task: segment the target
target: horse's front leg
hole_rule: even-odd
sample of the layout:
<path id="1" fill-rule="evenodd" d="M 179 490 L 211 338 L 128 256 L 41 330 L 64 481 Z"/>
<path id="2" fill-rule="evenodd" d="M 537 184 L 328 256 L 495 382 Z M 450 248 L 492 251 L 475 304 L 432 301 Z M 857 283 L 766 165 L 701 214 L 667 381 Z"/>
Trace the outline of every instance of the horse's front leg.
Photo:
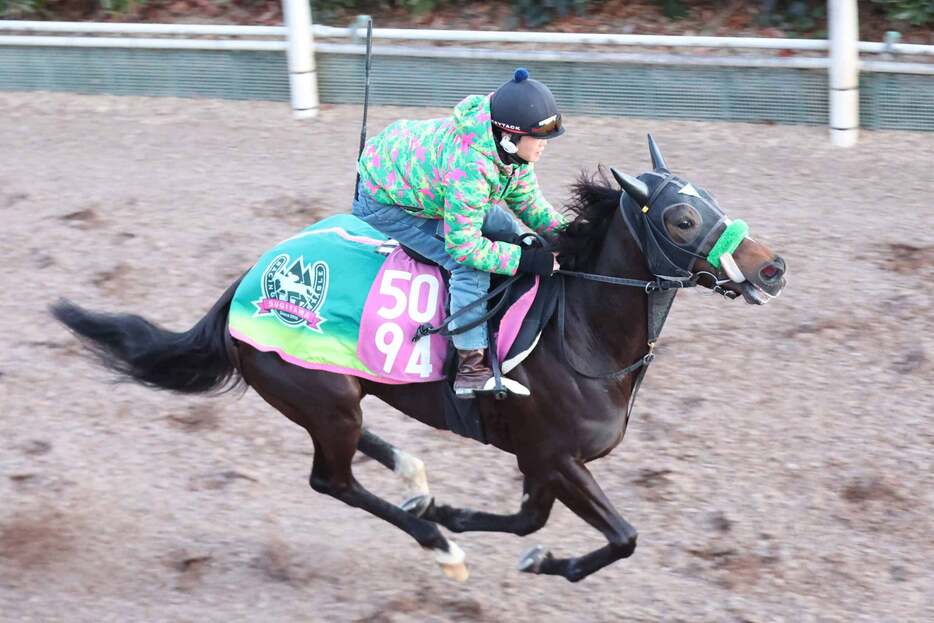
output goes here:
<path id="1" fill-rule="evenodd" d="M 632 555 L 636 547 L 637 532 L 614 508 L 585 465 L 575 459 L 567 458 L 560 461 L 549 479 L 560 501 L 576 514 L 602 533 L 608 541 L 607 545 L 583 556 L 571 558 L 556 558 L 545 548 L 535 547 L 520 560 L 519 567 L 521 571 L 562 576 L 574 583 L 618 560 Z"/>
<path id="2" fill-rule="evenodd" d="M 512 533 L 521 536 L 530 534 L 542 528 L 547 521 L 555 500 L 555 495 L 551 487 L 539 481 L 526 478 L 524 482 L 522 503 L 518 512 L 510 515 L 502 515 L 435 504 L 432 498 L 423 499 L 415 498 L 408 500 L 402 507 L 420 517 L 439 524 L 454 532 L 480 531 Z"/>

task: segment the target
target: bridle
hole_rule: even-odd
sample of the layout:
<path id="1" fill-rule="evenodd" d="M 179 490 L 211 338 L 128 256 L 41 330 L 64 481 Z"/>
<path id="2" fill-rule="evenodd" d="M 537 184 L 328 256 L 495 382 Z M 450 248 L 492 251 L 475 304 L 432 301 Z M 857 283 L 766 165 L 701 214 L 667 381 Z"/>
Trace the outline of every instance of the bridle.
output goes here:
<path id="1" fill-rule="evenodd" d="M 641 369 L 637 383 L 641 381 L 645 369 L 654 359 L 654 350 L 677 290 L 697 287 L 701 278 L 709 276 L 713 283 L 709 288 L 714 292 L 732 300 L 740 295 L 736 292 L 722 287 L 733 279 L 720 279 L 714 274 L 705 270 L 691 272 L 689 277 L 678 279 L 657 275 L 654 280 L 644 280 L 560 269 L 554 273 L 562 277 L 559 292 L 557 318 L 561 353 L 568 366 L 576 373 L 587 378 L 603 380 L 620 380 L 628 375 Z M 565 277 L 582 279 L 605 284 L 641 288 L 649 298 L 648 313 L 648 352 L 632 364 L 611 372 L 595 373 L 584 371 L 570 359 L 566 343 L 566 296 Z M 651 205 L 661 192 L 675 177 L 668 172 L 651 195 L 647 205 Z M 659 230 L 647 217 L 644 222 L 669 245 L 675 244 L 667 233 Z M 699 253 L 697 248 L 685 248 L 678 246 L 680 251 L 694 258 L 707 259 L 706 255 Z M 627 194 L 622 191 L 619 202 L 619 208 L 625 222 L 625 215 Z M 639 240 L 631 226 L 630 230 L 644 254 L 647 242 Z M 711 237 L 709 230 L 705 236 L 698 236 L 701 245 Z M 708 229 L 712 231 L 722 222 L 722 218 Z M 714 248 L 720 236 L 709 244 L 710 249 Z M 710 205 L 724 218 L 723 212 Z M 672 260 L 665 255 L 666 260 L 677 266 Z M 667 206 L 656 209 L 663 211 Z M 688 269 L 678 266 L 687 273 Z"/>
<path id="2" fill-rule="evenodd" d="M 726 289 L 722 286 L 733 279 L 720 279 L 714 274 L 705 270 L 693 272 L 686 278 L 673 279 L 655 274 L 655 279 L 651 281 L 561 269 L 555 272 L 561 277 L 558 299 L 557 320 L 559 347 L 561 356 L 569 367 L 580 376 L 594 380 L 618 382 L 631 374 L 635 375 L 627 407 L 623 428 L 625 433 L 638 390 L 650 365 L 655 359 L 655 349 L 675 296 L 679 290 L 696 287 L 700 279 L 706 276 L 712 279 L 711 291 L 733 300 L 740 294 Z M 594 373 L 583 370 L 570 358 L 566 342 L 566 278 L 576 278 L 610 285 L 641 288 L 648 298 L 647 317 L 647 353 L 629 365 L 614 371 L 603 373 Z M 646 243 L 640 240 L 636 232 L 625 217 L 624 206 L 627 196 L 627 192 L 622 192 L 619 201 L 619 209 L 634 239 L 646 256 Z M 661 189 L 674 177 L 666 171 L 665 179 L 656 189 L 647 205 L 659 195 Z M 694 249 L 677 248 L 694 258 L 708 259 Z M 669 236 L 653 227 L 650 219 L 645 219 L 654 233 L 661 234 L 668 244 L 674 245 Z M 725 235 L 725 228 L 709 248 L 715 248 L 720 238 Z M 699 236 L 701 246 L 711 235 Z M 714 230 L 722 221 L 718 221 L 709 229 Z M 666 254 L 664 259 L 675 265 Z"/>

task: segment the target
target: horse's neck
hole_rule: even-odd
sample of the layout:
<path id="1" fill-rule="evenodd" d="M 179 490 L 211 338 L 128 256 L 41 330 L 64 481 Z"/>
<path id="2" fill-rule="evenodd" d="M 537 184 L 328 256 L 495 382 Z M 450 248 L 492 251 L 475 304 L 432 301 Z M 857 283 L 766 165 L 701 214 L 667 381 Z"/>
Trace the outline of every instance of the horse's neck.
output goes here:
<path id="1" fill-rule="evenodd" d="M 645 353 L 647 338 L 647 295 L 637 287 L 604 284 L 578 279 L 569 279 L 567 296 L 569 341 L 577 341 L 581 346 L 574 349 L 582 356 L 587 355 L 593 366 L 600 362 L 605 366 L 614 365 L 618 369 L 629 365 Z M 612 218 L 601 248 L 588 272 L 612 276 L 647 280 L 651 279 L 642 253 L 629 231 L 618 210 Z M 582 339 L 576 340 L 570 336 L 571 332 Z M 594 367 L 592 371 L 608 371 Z"/>

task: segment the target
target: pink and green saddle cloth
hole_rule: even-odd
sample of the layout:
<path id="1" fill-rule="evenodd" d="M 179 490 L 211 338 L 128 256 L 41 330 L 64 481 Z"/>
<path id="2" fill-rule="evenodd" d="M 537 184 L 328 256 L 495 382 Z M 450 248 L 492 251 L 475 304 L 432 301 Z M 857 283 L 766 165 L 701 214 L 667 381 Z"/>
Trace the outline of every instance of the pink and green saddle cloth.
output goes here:
<path id="1" fill-rule="evenodd" d="M 286 361 L 307 368 L 348 374 L 384 383 L 412 383 L 443 380 L 448 341 L 439 335 L 424 336 L 413 342 L 416 329 L 423 324 L 437 325 L 446 314 L 447 293 L 440 268 L 415 261 L 385 236 L 352 215 L 336 215 L 316 223 L 265 253 L 242 279 L 229 309 L 229 331 L 233 337 L 263 351 L 275 352 Z M 516 339 L 538 289 L 536 278 L 507 310 L 500 323 L 497 351 L 502 359 L 521 346 Z M 531 348 L 520 351 L 523 359 Z"/>

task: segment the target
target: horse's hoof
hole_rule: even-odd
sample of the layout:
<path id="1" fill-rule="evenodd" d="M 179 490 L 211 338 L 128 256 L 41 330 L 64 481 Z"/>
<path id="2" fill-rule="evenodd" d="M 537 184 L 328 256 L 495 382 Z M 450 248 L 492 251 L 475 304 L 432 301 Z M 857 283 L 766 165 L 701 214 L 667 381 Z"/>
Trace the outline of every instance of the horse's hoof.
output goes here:
<path id="1" fill-rule="evenodd" d="M 518 565 L 519 572 L 535 573 L 539 573 L 542 562 L 550 555 L 549 550 L 540 545 L 536 545 L 521 556 Z"/>
<path id="2" fill-rule="evenodd" d="M 408 513 L 420 518 L 424 516 L 424 515 L 433 503 L 433 496 L 424 494 L 420 494 L 408 498 L 400 504 L 400 508 Z"/>
<path id="3" fill-rule="evenodd" d="M 439 548 L 433 550 L 436 562 L 437 562 L 446 576 L 459 582 L 463 582 L 467 580 L 469 573 L 465 563 L 466 556 L 463 550 L 453 541 L 446 541 L 446 548 Z"/>
<path id="4" fill-rule="evenodd" d="M 441 569 L 446 576 L 458 582 L 465 582 L 469 576 L 469 572 L 465 563 L 461 562 L 456 564 L 440 564 Z"/>

